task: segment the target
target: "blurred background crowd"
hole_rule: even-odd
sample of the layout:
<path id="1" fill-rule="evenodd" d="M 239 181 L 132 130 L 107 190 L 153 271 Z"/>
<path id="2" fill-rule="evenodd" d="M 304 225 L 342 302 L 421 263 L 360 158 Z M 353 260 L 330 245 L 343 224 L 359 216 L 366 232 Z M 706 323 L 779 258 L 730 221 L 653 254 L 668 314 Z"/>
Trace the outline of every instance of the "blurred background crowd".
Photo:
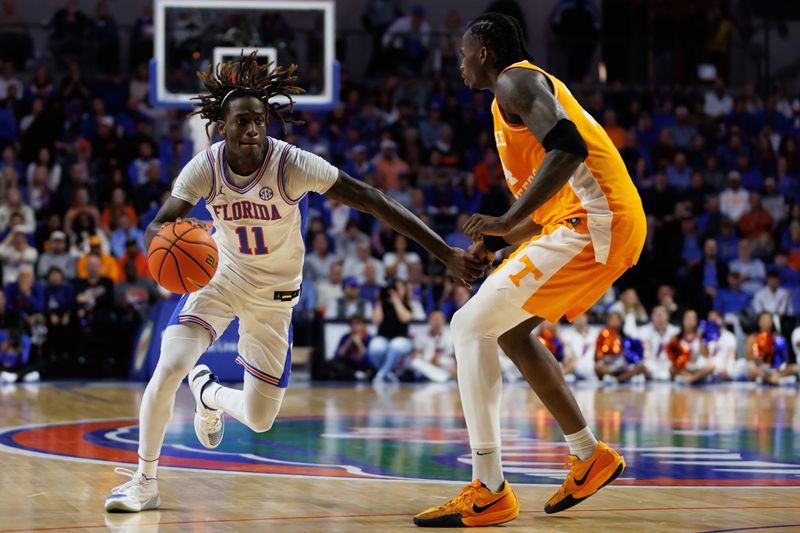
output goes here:
<path id="1" fill-rule="evenodd" d="M 794 384 L 800 330 L 795 329 L 800 302 L 800 96 L 778 84 L 727 84 L 731 22 L 724 2 L 716 2 L 700 23 L 701 47 L 690 52 L 650 50 L 658 60 L 649 84 L 590 74 L 585 50 L 593 50 L 601 24 L 593 2 L 558 2 L 551 21 L 554 38 L 565 48 L 564 65 L 552 73 L 565 79 L 579 101 L 606 129 L 639 189 L 648 218 L 649 235 L 641 260 L 576 326 L 546 325 L 537 332 L 575 379 L 618 381 L 673 380 L 684 383 L 744 379 L 776 384 Z M 0 294 L 0 356 L 6 376 L 28 373 L 56 377 L 125 376 L 136 331 L 158 298 L 170 298 L 150 279 L 143 247 L 143 231 L 169 193 L 172 181 L 195 152 L 184 112 L 150 106 L 148 61 L 152 55 L 153 10 L 146 6 L 123 40 L 109 2 L 68 1 L 47 20 L 48 44 L 40 50 L 17 15 L 14 0 L 3 0 L 0 22 L 0 260 L 3 288 Z M 459 38 L 466 22 L 454 9 L 442 20 L 429 20 L 425 6 L 392 1 L 366 1 L 362 21 L 373 48 L 363 76 L 342 72 L 341 103 L 333 112 L 300 112 L 304 125 L 293 125 L 285 138 L 274 123 L 268 132 L 325 158 L 355 177 L 376 186 L 418 215 L 453 246 L 466 247 L 472 242 L 459 230 L 471 213 L 503 214 L 511 201 L 492 137 L 491 95 L 466 90 L 459 75 Z M 312 374 L 317 379 L 453 380 L 455 363 L 446 323 L 475 291 L 455 285 L 423 249 L 368 216 L 317 195 L 310 198 L 303 291 L 295 312 L 295 344 L 313 347 Z M 320 354 L 326 320 L 350 324 L 330 361 Z M 491 7 L 519 15 L 518 3 L 504 0 Z M 511 366 L 505 365 L 508 379 L 519 379 Z"/>

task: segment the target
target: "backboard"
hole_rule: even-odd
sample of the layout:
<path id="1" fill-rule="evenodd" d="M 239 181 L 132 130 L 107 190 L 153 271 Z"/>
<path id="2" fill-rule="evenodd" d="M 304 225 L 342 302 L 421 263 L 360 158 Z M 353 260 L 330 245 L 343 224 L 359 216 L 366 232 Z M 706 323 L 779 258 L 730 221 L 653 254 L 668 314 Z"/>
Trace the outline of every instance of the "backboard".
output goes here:
<path id="1" fill-rule="evenodd" d="M 335 61 L 335 2 L 331 0 L 155 0 L 155 34 L 154 58 L 151 62 L 151 101 L 154 105 L 188 109 L 192 106 L 190 99 L 204 90 L 195 73 L 223 60 L 237 59 L 242 52 L 247 54 L 257 49 L 260 60 L 275 61 L 282 66 L 297 64 L 298 85 L 304 88 L 307 92 L 294 98 L 298 109 L 331 109 L 338 103 L 339 68 Z"/>

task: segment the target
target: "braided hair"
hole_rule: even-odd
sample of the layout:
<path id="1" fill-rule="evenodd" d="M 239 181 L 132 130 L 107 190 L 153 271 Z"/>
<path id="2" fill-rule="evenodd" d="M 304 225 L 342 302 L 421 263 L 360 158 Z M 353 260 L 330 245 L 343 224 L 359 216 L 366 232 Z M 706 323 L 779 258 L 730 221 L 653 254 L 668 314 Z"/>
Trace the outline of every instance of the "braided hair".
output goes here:
<path id="1" fill-rule="evenodd" d="M 302 124 L 302 121 L 293 120 L 284 115 L 283 110 L 288 107 L 288 114 L 294 111 L 294 101 L 291 95 L 302 93 L 303 89 L 293 84 L 297 79 L 295 72 L 298 66 L 293 64 L 286 69 L 271 62 L 262 65 L 257 62 L 257 50 L 245 57 L 243 50 L 237 62 L 229 61 L 217 64 L 215 70 L 211 64 L 205 70 L 197 73 L 198 77 L 208 92 L 192 98 L 196 109 L 191 113 L 206 119 L 206 133 L 209 134 L 209 126 L 219 120 L 225 119 L 232 100 L 241 97 L 254 97 L 260 100 L 267 110 L 267 114 L 280 121 L 285 135 L 287 124 Z M 270 99 L 277 96 L 282 96 L 288 99 L 288 103 L 271 103 Z"/>
<path id="2" fill-rule="evenodd" d="M 485 46 L 493 51 L 496 57 L 496 68 L 501 69 L 522 60 L 534 61 L 533 56 L 528 52 L 524 36 L 519 23 L 515 18 L 495 12 L 488 12 L 474 19 L 466 29 Z"/>

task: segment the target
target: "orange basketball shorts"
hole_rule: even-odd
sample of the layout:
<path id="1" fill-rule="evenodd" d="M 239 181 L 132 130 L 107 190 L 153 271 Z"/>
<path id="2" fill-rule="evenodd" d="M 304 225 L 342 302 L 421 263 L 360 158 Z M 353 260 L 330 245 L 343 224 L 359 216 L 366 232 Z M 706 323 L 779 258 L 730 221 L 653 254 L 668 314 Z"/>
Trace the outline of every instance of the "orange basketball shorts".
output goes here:
<path id="1" fill-rule="evenodd" d="M 532 314 L 556 323 L 564 315 L 571 321 L 591 307 L 630 266 L 597 263 L 595 253 L 585 222 L 581 221 L 575 226 L 566 223 L 545 227 L 541 233 L 523 244 L 496 269 L 487 281 L 512 304 Z"/>

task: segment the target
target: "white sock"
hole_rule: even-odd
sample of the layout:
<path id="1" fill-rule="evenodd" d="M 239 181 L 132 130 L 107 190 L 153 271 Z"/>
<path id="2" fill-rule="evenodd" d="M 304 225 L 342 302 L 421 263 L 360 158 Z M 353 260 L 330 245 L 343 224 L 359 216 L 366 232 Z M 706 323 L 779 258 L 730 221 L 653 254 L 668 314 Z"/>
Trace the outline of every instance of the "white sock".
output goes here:
<path id="1" fill-rule="evenodd" d="M 138 462 L 138 472 L 140 472 L 148 479 L 153 479 L 157 477 L 158 459 L 147 461 L 139 457 Z"/>
<path id="2" fill-rule="evenodd" d="M 493 492 L 497 492 L 502 488 L 504 477 L 502 469 L 500 448 L 492 449 L 472 449 L 473 479 L 478 479 Z"/>
<path id="3" fill-rule="evenodd" d="M 219 407 L 216 400 L 216 394 L 218 390 L 222 388 L 220 384 L 214 382 L 206 385 L 203 390 L 201 395 L 201 399 L 203 403 L 209 409 L 218 409 Z"/>
<path id="4" fill-rule="evenodd" d="M 569 435 L 565 435 L 565 438 L 570 450 L 571 455 L 577 456 L 581 460 L 585 460 L 592 456 L 598 441 L 594 436 L 591 430 L 587 426 L 575 433 Z"/>

